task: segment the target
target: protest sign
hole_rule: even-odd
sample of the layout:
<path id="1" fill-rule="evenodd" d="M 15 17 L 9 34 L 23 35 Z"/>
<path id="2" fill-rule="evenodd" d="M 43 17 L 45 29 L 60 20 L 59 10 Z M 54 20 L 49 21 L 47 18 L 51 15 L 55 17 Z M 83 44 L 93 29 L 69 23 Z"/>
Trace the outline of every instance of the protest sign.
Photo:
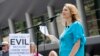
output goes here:
<path id="1" fill-rule="evenodd" d="M 30 35 L 28 34 L 9 34 L 9 56 L 30 56 Z"/>

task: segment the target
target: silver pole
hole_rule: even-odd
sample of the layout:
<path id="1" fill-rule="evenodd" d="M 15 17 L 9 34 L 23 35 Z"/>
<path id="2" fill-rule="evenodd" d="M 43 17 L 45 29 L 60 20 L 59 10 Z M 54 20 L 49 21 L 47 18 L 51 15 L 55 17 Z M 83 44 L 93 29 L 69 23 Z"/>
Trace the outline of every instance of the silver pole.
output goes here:
<path id="1" fill-rule="evenodd" d="M 27 28 L 31 28 L 29 29 L 28 30 L 28 31 L 31 37 L 30 40 L 32 43 L 34 41 L 36 44 L 36 41 L 34 33 L 34 29 L 30 27 L 32 27 L 32 21 L 29 14 L 27 13 L 25 13 L 26 18 Z"/>
<path id="2" fill-rule="evenodd" d="M 55 19 L 53 22 L 48 23 L 48 27 L 49 31 L 50 34 L 55 36 L 58 37 L 57 24 Z M 51 6 L 47 6 L 47 9 L 49 18 L 53 17 L 54 15 L 53 10 Z"/>
<path id="3" fill-rule="evenodd" d="M 10 33 L 15 33 L 15 30 L 14 23 L 12 19 L 8 19 L 8 22 Z"/>

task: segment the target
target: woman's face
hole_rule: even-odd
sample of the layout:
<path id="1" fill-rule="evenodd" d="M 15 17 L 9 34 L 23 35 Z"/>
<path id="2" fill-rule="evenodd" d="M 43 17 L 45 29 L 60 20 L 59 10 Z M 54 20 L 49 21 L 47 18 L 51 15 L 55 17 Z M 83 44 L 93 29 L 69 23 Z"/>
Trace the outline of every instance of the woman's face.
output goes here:
<path id="1" fill-rule="evenodd" d="M 71 14 L 69 8 L 66 6 L 64 6 L 62 12 L 62 17 L 65 19 L 67 19 L 71 17 Z"/>
<path id="2" fill-rule="evenodd" d="M 9 49 L 8 44 L 6 44 L 2 46 L 2 50 L 5 52 L 7 52 Z"/>
<path id="3" fill-rule="evenodd" d="M 32 53 L 36 52 L 35 49 L 36 51 L 35 46 L 30 45 L 30 52 Z"/>

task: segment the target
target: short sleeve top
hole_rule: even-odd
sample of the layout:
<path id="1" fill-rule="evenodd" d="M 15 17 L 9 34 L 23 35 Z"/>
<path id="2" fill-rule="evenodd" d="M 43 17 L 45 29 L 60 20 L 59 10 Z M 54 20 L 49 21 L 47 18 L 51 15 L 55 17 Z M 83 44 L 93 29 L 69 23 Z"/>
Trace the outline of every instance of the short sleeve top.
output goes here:
<path id="1" fill-rule="evenodd" d="M 80 46 L 78 50 L 78 51 L 75 56 L 84 56 L 84 46 L 86 42 L 86 40 L 83 27 L 81 23 L 78 21 L 76 21 L 72 23 L 69 27 L 65 27 L 61 35 L 60 36 L 59 50 L 59 56 L 69 56 L 70 53 L 74 45 L 78 40 L 79 38 L 80 40 Z"/>

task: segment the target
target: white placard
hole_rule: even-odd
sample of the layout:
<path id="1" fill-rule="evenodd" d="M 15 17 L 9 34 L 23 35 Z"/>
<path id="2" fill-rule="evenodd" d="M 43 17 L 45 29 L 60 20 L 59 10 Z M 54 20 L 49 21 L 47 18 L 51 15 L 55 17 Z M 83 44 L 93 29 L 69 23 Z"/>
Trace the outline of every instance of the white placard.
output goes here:
<path id="1" fill-rule="evenodd" d="M 30 35 L 28 34 L 9 34 L 9 56 L 30 56 Z"/>
<path id="2" fill-rule="evenodd" d="M 49 35 L 48 30 L 46 26 L 39 26 L 39 29 L 43 34 L 48 35 Z"/>

